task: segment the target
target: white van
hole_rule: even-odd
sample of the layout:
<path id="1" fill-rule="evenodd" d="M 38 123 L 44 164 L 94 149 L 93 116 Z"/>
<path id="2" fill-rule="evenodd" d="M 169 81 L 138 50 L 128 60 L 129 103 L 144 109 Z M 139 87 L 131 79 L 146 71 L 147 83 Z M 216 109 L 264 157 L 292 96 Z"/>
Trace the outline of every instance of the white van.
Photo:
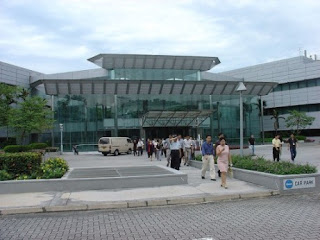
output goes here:
<path id="1" fill-rule="evenodd" d="M 121 153 L 125 153 L 129 154 L 132 153 L 133 147 L 133 143 L 131 139 L 127 137 L 103 137 L 99 139 L 98 146 L 98 151 L 102 153 L 105 157 L 108 154 L 112 153 L 113 154 L 116 156 L 120 154 Z"/>

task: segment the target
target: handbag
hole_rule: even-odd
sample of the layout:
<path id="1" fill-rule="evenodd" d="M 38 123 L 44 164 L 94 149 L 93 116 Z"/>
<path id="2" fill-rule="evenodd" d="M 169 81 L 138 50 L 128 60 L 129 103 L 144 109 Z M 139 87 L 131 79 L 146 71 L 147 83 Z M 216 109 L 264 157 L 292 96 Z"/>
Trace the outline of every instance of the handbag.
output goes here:
<path id="1" fill-rule="evenodd" d="M 228 167 L 228 176 L 231 178 L 233 178 L 233 172 L 232 167 Z"/>

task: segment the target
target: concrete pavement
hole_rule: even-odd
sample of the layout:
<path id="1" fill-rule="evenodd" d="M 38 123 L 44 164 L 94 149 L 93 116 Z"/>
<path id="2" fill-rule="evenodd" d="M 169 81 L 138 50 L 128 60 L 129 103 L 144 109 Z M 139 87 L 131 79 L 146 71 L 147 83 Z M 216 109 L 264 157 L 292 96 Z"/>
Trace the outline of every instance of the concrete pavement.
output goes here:
<path id="1" fill-rule="evenodd" d="M 245 201 L 237 200 L 226 202 L 221 201 L 213 203 L 181 206 L 174 205 L 165 207 L 160 207 L 95 211 L 60 212 L 9 216 L 0 216 L 0 239 L 11 240 L 62 240 L 66 239 L 87 240 L 151 240 L 155 239 L 176 240 L 254 240 L 313 240 L 320 239 L 320 198 L 319 194 L 307 195 L 277 196 L 260 199 L 250 199 Z"/>
<path id="2" fill-rule="evenodd" d="M 253 197 L 263 197 L 278 194 L 277 192 L 255 185 L 234 179 L 228 179 L 229 189 L 224 189 L 220 187 L 220 178 L 216 182 L 210 181 L 209 176 L 203 181 L 200 176 L 200 170 L 192 167 L 181 166 L 181 171 L 188 174 L 188 184 L 184 185 L 147 188 L 116 190 L 67 192 L 22 193 L 20 194 L 0 194 L 0 204 L 1 214 L 12 214 L 21 212 L 23 213 L 30 209 L 30 211 L 38 211 L 42 212 L 54 210 L 60 211 L 67 210 L 82 210 L 93 209 L 127 207 L 155 205 L 181 204 L 200 202 L 206 202 Z M 70 167 L 81 167 L 124 166 L 147 165 L 166 165 L 166 161 L 149 161 L 146 156 L 139 157 L 131 155 L 109 156 L 106 157 L 98 153 L 81 153 L 77 156 L 67 153 L 62 156 L 69 162 Z"/>

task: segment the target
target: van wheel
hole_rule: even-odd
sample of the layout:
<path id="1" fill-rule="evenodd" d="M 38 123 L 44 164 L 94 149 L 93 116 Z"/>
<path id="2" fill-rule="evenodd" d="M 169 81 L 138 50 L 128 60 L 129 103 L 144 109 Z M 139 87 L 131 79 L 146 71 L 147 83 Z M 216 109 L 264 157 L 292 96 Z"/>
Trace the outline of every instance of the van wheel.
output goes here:
<path id="1" fill-rule="evenodd" d="M 127 152 L 127 154 L 131 154 L 132 152 L 132 150 L 130 148 Z"/>
<path id="2" fill-rule="evenodd" d="M 114 153 L 115 156 L 118 156 L 119 155 L 119 151 L 117 150 L 115 150 Z"/>
<path id="3" fill-rule="evenodd" d="M 107 156 L 107 153 L 105 152 L 101 153 L 105 156 Z"/>

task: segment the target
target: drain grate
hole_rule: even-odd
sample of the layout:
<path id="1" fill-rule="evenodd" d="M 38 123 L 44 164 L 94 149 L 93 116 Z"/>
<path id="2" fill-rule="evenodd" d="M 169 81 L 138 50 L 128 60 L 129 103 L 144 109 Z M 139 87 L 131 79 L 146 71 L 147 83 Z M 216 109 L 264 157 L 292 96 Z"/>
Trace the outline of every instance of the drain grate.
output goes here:
<path id="1" fill-rule="evenodd" d="M 139 167 L 128 167 L 106 168 L 89 168 L 73 169 L 69 174 L 67 177 L 68 179 L 81 178 L 108 178 L 119 177 L 142 176 L 150 176 L 159 175 L 174 174 L 174 173 L 168 170 L 155 166 L 143 166 Z"/>

